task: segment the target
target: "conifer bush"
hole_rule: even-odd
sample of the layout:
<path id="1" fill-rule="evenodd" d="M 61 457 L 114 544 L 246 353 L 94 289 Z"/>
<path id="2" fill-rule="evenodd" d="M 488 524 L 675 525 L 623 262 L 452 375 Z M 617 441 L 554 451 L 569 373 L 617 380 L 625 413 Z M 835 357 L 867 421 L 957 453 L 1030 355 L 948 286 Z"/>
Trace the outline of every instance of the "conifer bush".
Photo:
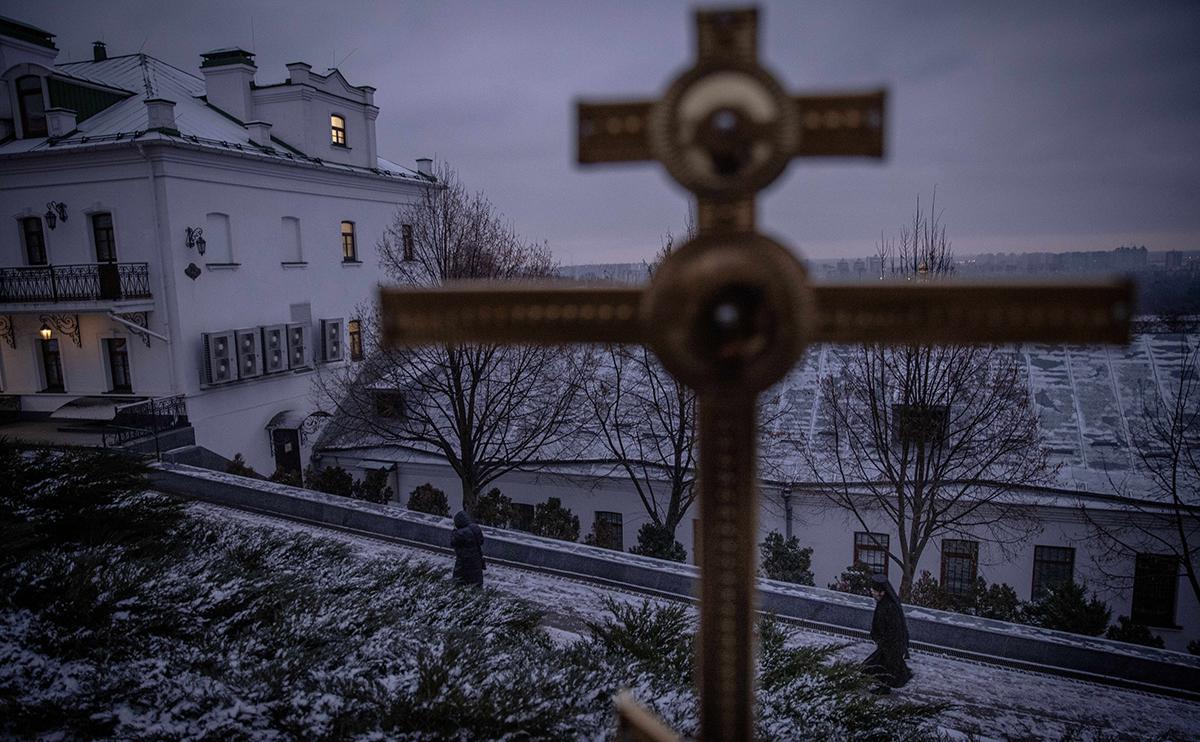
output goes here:
<path id="1" fill-rule="evenodd" d="M 450 515 L 448 500 L 444 492 L 436 488 L 430 483 L 425 483 L 414 489 L 410 494 L 407 506 L 410 510 L 446 517 Z"/>
<path id="2" fill-rule="evenodd" d="M 278 466 L 269 478 L 270 481 L 290 486 L 299 487 L 303 486 L 301 471 L 286 469 Z"/>
<path id="3" fill-rule="evenodd" d="M 649 520 L 639 528 L 636 545 L 629 549 L 630 553 L 685 563 L 687 557 L 686 551 L 680 542 L 675 540 L 674 533 L 665 527 Z"/>
<path id="4" fill-rule="evenodd" d="M 247 464 L 242 453 L 237 452 L 232 460 L 226 466 L 225 472 L 233 475 L 255 478 L 261 478 L 257 471 Z"/>
<path id="5" fill-rule="evenodd" d="M 344 469 L 338 466 L 329 466 L 317 470 L 309 466 L 304 478 L 309 489 L 344 497 L 352 497 L 354 481 L 352 475 Z"/>
<path id="6" fill-rule="evenodd" d="M 1113 625 L 1109 626 L 1104 636 L 1109 639 L 1147 646 L 1161 648 L 1165 647 L 1164 641 L 1160 636 L 1154 635 L 1146 625 L 1134 622 L 1129 616 L 1121 615 Z"/>
<path id="7" fill-rule="evenodd" d="M 573 514 L 571 510 L 562 506 L 560 498 L 549 497 L 547 501 L 535 506 L 532 532 L 537 535 L 572 542 L 578 541 L 580 530 L 580 522 L 578 517 Z"/>
<path id="8" fill-rule="evenodd" d="M 836 581 L 827 585 L 829 589 L 865 596 L 870 596 L 870 578 L 872 574 L 870 568 L 863 564 L 857 563 L 850 566 L 840 574 Z"/>
<path id="9" fill-rule="evenodd" d="M 351 493 L 353 498 L 374 503 L 385 504 L 391 500 L 392 494 L 391 488 L 387 486 L 388 469 L 382 467 L 367 472 L 364 478 L 353 483 Z"/>
<path id="10" fill-rule="evenodd" d="M 811 568 L 812 547 L 800 547 L 798 539 L 794 536 L 786 539 L 778 532 L 771 531 L 760 545 L 760 570 L 766 578 L 811 586 L 814 585 L 814 578 Z"/>
<path id="11" fill-rule="evenodd" d="M 1105 632 L 1111 617 L 1111 609 L 1094 595 L 1089 600 L 1086 594 L 1086 586 L 1071 581 L 1051 590 L 1039 600 L 1025 604 L 1023 611 L 1023 622 L 1046 628 L 1086 635 L 1099 636 Z"/>
<path id="12" fill-rule="evenodd" d="M 482 525 L 500 528 L 509 528 L 512 515 L 512 501 L 497 488 L 493 488 L 478 498 L 474 514 L 476 522 Z"/>

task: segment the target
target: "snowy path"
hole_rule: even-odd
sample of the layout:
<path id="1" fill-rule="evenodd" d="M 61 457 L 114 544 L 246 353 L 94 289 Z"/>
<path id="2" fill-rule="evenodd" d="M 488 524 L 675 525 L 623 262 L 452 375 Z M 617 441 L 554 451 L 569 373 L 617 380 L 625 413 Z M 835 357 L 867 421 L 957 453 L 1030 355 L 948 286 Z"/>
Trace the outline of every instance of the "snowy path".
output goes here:
<path id="1" fill-rule="evenodd" d="M 1163 739 L 1200 740 L 1200 704 L 1058 677 L 1002 668 L 915 651 L 911 663 L 916 678 L 894 697 L 915 701 L 952 704 L 940 720 L 944 727 L 994 740 L 1058 740 L 1072 731 L 1077 739 L 1132 740 Z M 590 583 L 500 566 L 490 566 L 484 575 L 488 587 L 532 602 L 547 612 L 547 624 L 556 638 L 566 642 L 584 630 L 584 622 L 605 616 L 604 598 L 640 603 L 644 595 L 599 587 Z M 195 514 L 220 520 L 236 519 L 270 528 L 303 532 L 348 543 L 365 555 L 410 558 L 451 569 L 452 557 L 370 538 L 204 504 L 192 504 Z M 851 643 L 844 651 L 845 658 L 860 659 L 870 653 L 870 644 L 788 626 L 797 642 L 806 644 Z"/>

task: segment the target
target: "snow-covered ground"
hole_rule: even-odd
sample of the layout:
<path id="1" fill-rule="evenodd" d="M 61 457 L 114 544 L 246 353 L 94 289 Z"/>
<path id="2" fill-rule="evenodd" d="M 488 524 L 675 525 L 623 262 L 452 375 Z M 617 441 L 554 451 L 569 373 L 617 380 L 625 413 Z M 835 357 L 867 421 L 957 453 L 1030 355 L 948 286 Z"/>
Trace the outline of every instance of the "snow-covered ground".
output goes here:
<path id="1" fill-rule="evenodd" d="M 1000 668 L 915 651 L 911 663 L 916 678 L 894 696 L 902 700 L 951 704 L 941 720 L 944 727 L 986 739 L 1123 739 L 1132 740 L 1165 739 L 1200 740 L 1200 704 L 1051 676 Z M 602 619 L 605 599 L 639 604 L 645 596 L 598 587 L 593 584 L 495 565 L 484 573 L 487 587 L 534 602 L 547 613 L 547 626 L 558 641 L 569 642 L 578 637 L 585 621 Z M 348 543 L 365 555 L 407 557 L 442 566 L 449 575 L 452 557 L 362 537 L 205 504 L 192 504 L 191 509 L 197 516 L 226 521 L 233 519 L 281 530 L 297 530 Z M 851 640 L 797 629 L 792 640 L 805 644 L 841 643 Z M 868 642 L 852 642 L 842 651 L 847 658 L 863 658 L 872 650 Z"/>

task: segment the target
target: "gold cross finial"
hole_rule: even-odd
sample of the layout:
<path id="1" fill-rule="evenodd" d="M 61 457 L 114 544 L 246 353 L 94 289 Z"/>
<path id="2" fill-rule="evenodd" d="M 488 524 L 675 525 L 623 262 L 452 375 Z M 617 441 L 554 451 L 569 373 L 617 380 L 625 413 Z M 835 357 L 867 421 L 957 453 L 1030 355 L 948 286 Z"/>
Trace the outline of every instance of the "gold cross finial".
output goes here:
<path id="1" fill-rule="evenodd" d="M 646 289 L 564 287 L 552 285 L 460 285 L 428 290 L 383 290 L 384 341 L 393 344 L 460 342 L 523 343 L 613 342 L 647 344 L 671 373 L 698 390 L 700 621 L 698 656 L 701 735 L 706 740 L 749 740 L 753 735 L 756 522 L 758 510 L 755 465 L 755 401 L 758 393 L 783 377 L 810 342 L 966 343 L 1027 341 L 1058 342 L 1121 342 L 1127 340 L 1132 293 L 1128 283 L 1052 286 L 946 285 L 861 286 L 812 285 L 792 252 L 755 231 L 755 195 L 779 176 L 793 156 L 883 156 L 884 92 L 790 97 L 757 62 L 757 11 L 749 9 L 697 13 L 697 63 L 674 81 L 659 101 L 577 105 L 580 163 L 656 160 L 698 198 L 699 236 L 670 254 Z M 617 706 L 628 739 L 662 739 L 663 728 L 626 699 Z"/>

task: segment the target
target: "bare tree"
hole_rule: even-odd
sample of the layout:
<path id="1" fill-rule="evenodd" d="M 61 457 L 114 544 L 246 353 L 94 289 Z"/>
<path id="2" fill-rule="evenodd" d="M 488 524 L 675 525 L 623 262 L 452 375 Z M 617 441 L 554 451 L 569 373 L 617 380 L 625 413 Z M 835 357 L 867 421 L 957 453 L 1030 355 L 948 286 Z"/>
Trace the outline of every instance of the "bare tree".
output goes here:
<path id="1" fill-rule="evenodd" d="M 649 349 L 643 346 L 609 345 L 584 355 L 583 389 L 593 438 L 628 478 L 654 525 L 672 536 L 695 500 L 696 394 L 668 373 Z M 675 248 L 675 239 L 669 232 L 653 263 L 646 268 L 649 276 Z M 690 218 L 684 227 L 687 238 L 695 233 Z"/>
<path id="2" fill-rule="evenodd" d="M 577 431 L 577 385 L 568 359 L 561 349 L 529 346 L 440 344 L 413 348 L 391 348 L 381 344 L 381 322 L 376 308 L 363 312 L 363 361 L 320 376 L 319 393 L 337 412 L 328 434 L 341 438 L 401 444 L 442 455 L 460 478 L 463 510 L 472 511 L 480 493 L 499 476 L 526 466 L 568 440 Z M 433 286 L 459 279 L 509 280 L 547 277 L 554 268 L 548 248 L 522 240 L 482 194 L 469 192 L 452 169 L 442 164 L 436 173 L 442 188 L 426 189 L 421 200 L 400 207 L 379 243 L 381 266 L 386 276 L 408 286 Z"/>
<path id="3" fill-rule="evenodd" d="M 822 376 L 820 402 L 825 414 L 815 440 L 807 441 L 804 450 L 808 465 L 831 504 L 852 514 L 867 532 L 871 522 L 881 518 L 896 528 L 898 539 L 889 542 L 888 558 L 901 569 L 901 595 L 908 597 L 918 563 L 929 544 L 940 535 L 980 539 L 1003 548 L 1025 538 L 1035 526 L 1027 510 L 1008 496 L 1015 486 L 1046 482 L 1051 472 L 1020 365 L 1012 352 L 995 346 L 882 345 L 876 344 L 836 351 L 843 363 Z M 938 280 L 953 272 L 953 255 L 935 203 L 925 215 L 918 199 L 913 222 L 894 239 L 881 239 L 878 255 L 891 277 L 902 280 Z"/>
<path id="4" fill-rule="evenodd" d="M 1166 317 L 1145 328 L 1177 339 L 1176 364 L 1160 373 L 1158 383 L 1145 381 L 1139 391 L 1139 414 L 1130 421 L 1130 445 L 1134 460 L 1137 485 L 1113 482 L 1117 490 L 1127 496 L 1125 509 L 1113 518 L 1081 506 L 1091 537 L 1103 548 L 1093 550 L 1093 558 L 1104 580 L 1113 586 L 1130 587 L 1139 556 L 1175 565 L 1173 581 L 1183 574 L 1196 598 L 1200 602 L 1200 425 L 1200 338 L 1196 333 L 1200 330 L 1196 318 Z"/>

